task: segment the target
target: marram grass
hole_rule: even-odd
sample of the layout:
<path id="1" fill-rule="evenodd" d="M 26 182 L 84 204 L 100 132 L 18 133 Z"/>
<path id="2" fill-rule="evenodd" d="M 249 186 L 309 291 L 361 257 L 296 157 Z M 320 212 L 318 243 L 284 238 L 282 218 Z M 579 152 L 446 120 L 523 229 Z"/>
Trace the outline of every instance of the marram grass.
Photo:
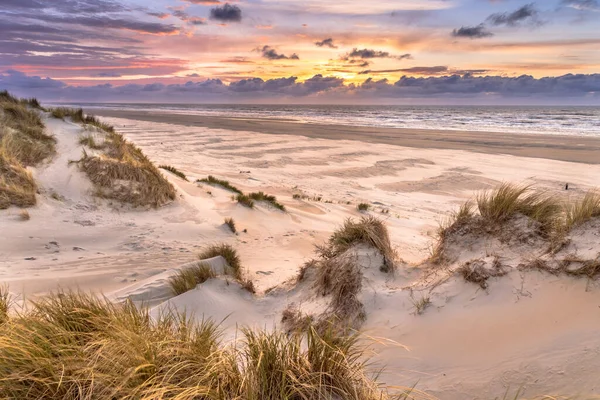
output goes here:
<path id="1" fill-rule="evenodd" d="M 58 292 L 33 303 L 27 311 L 13 315 L 4 311 L 3 305 L 9 301 L 0 295 L 0 398 L 76 400 L 85 399 L 129 399 L 134 400 L 167 399 L 190 400 L 194 399 L 297 400 L 345 399 L 354 400 L 383 400 L 391 398 L 367 372 L 369 366 L 365 354 L 366 349 L 358 343 L 358 336 L 338 336 L 332 331 L 319 332 L 310 326 L 304 332 L 288 335 L 282 332 L 242 329 L 237 341 L 230 344 L 223 343 L 220 328 L 209 320 L 195 321 L 182 314 L 164 314 L 153 320 L 145 308 L 138 309 L 131 303 L 113 304 L 104 299 L 77 292 Z"/>

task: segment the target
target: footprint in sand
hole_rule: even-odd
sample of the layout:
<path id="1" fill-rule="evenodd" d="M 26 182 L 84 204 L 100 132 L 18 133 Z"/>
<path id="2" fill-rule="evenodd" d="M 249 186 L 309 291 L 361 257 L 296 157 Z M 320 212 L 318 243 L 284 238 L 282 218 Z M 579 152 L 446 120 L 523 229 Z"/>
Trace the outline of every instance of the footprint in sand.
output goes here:
<path id="1" fill-rule="evenodd" d="M 272 271 L 257 271 L 256 274 L 269 275 L 270 275 L 274 272 Z"/>

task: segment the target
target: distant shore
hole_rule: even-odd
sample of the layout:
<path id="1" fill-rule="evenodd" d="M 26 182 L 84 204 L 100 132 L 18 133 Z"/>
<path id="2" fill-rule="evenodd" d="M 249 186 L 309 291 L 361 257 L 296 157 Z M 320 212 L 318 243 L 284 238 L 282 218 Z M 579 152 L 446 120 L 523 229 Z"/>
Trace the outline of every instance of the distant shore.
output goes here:
<path id="1" fill-rule="evenodd" d="M 234 118 L 211 116 L 190 115 L 143 111 L 125 111 L 109 109 L 94 109 L 93 113 L 100 116 L 112 117 L 189 126 L 197 126 L 215 129 L 224 129 L 236 131 L 247 131 L 271 134 L 285 134 L 327 139 L 350 140 L 418 148 L 449 149 L 470 151 L 493 154 L 505 154 L 526 157 L 594 164 L 600 164 L 600 138 L 559 135 L 525 134 L 494 132 L 438 130 L 370 127 L 300 123 L 292 122 L 288 120 L 256 118 Z"/>

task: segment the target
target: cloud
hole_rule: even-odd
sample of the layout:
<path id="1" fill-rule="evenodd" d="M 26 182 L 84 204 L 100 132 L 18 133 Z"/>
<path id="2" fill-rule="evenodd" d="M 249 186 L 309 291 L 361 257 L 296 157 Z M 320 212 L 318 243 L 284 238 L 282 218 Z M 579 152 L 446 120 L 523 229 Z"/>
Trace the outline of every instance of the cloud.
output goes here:
<path id="1" fill-rule="evenodd" d="M 600 2 L 597 0 L 562 0 L 561 3 L 562 6 L 573 8 L 579 10 L 585 11 L 589 10 L 594 11 L 600 11 Z"/>
<path id="2" fill-rule="evenodd" d="M 271 60 L 279 60 L 286 59 L 299 60 L 299 56 L 295 53 L 289 56 L 287 56 L 283 54 L 277 53 L 277 51 L 271 47 L 267 45 L 266 45 L 261 48 L 258 48 L 254 50 L 261 53 L 262 53 L 262 57 Z"/>
<path id="3" fill-rule="evenodd" d="M 202 25 L 206 24 L 206 19 L 200 17 L 192 16 L 182 9 L 178 7 L 168 7 L 172 12 L 173 16 L 174 16 L 185 22 L 186 22 L 192 25 Z"/>
<path id="4" fill-rule="evenodd" d="M 315 42 L 315 45 L 319 47 L 326 47 L 336 49 L 339 47 L 333 44 L 334 41 L 333 38 L 326 38 L 328 39 L 323 39 L 325 40 Z"/>
<path id="5" fill-rule="evenodd" d="M 316 75 L 302 82 L 293 76 L 266 80 L 259 78 L 247 78 L 227 84 L 218 79 L 210 79 L 182 84 L 172 84 L 154 83 L 145 85 L 129 84 L 118 86 L 107 84 L 92 86 L 72 86 L 57 80 L 26 75 L 21 72 L 10 70 L 0 74 L 0 90 L 7 89 L 19 96 L 36 97 L 46 100 L 79 101 L 139 101 L 147 98 L 149 92 L 171 102 L 202 102 L 223 101 L 230 102 L 284 99 L 320 99 L 324 101 L 369 101 L 378 102 L 384 99 L 402 101 L 408 99 L 430 99 L 436 102 L 443 100 L 454 103 L 458 98 L 476 101 L 489 99 L 552 101 L 558 103 L 568 103 L 568 99 L 581 102 L 600 104 L 600 74 L 572 74 L 537 79 L 528 75 L 516 77 L 490 76 L 476 76 L 470 73 L 416 78 L 411 76 L 404 76 L 394 82 L 369 78 L 361 84 L 346 84 L 342 78 L 331 76 Z M 415 67 L 420 68 L 445 68 L 441 67 Z"/>
<path id="6" fill-rule="evenodd" d="M 182 0 L 193 4 L 204 5 L 210 5 L 221 4 L 221 1 L 219 0 Z"/>
<path id="7" fill-rule="evenodd" d="M 156 17 L 160 19 L 164 19 L 169 17 L 170 15 L 170 14 L 162 12 L 147 12 L 148 15 Z"/>
<path id="8" fill-rule="evenodd" d="M 533 3 L 523 6 L 512 13 L 497 13 L 490 15 L 487 19 L 492 25 L 499 26 L 503 25 L 512 27 L 520 25 L 522 23 L 528 23 L 534 25 L 538 25 L 541 23 L 538 17 L 539 13 Z"/>
<path id="9" fill-rule="evenodd" d="M 222 6 L 218 6 L 210 10 L 210 18 L 214 20 L 225 22 L 240 22 L 242 19 L 242 10 L 236 5 L 231 5 L 227 3 Z"/>
<path id="10" fill-rule="evenodd" d="M 490 37 L 494 35 L 485 28 L 484 23 L 476 26 L 463 26 L 458 29 L 454 29 L 451 36 L 458 37 L 470 38 L 472 39 Z"/>
<path id="11" fill-rule="evenodd" d="M 380 51 L 369 49 L 359 49 L 355 48 L 345 56 L 348 58 L 359 58 L 363 59 L 378 58 L 387 58 L 391 57 L 389 52 Z"/>
<path id="12" fill-rule="evenodd" d="M 113 72 L 102 72 L 94 75 L 92 76 L 97 77 L 116 78 L 123 76 L 119 73 Z"/>
<path id="13" fill-rule="evenodd" d="M 369 70 L 361 71 L 360 74 L 374 74 L 391 73 L 402 72 L 406 74 L 411 74 L 430 76 L 449 75 L 481 75 L 490 72 L 490 70 L 482 69 L 451 69 L 446 66 L 435 66 L 431 67 L 416 67 L 399 69 L 381 70 Z"/>

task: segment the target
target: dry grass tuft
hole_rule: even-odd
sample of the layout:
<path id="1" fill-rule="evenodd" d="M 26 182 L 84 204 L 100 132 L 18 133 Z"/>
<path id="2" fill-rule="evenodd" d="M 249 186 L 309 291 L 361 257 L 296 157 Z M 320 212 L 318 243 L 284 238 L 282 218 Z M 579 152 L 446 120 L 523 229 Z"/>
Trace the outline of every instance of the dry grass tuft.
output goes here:
<path id="1" fill-rule="evenodd" d="M 529 185 L 518 185 L 507 183 L 503 183 L 497 189 L 479 194 L 476 199 L 477 205 L 481 216 L 488 224 L 502 224 L 517 214 L 521 214 L 526 216 L 539 223 L 544 233 L 548 233 L 554 228 L 562 213 L 562 205 L 555 197 L 548 193 L 543 191 L 533 191 Z"/>
<path id="2" fill-rule="evenodd" d="M 158 399 L 245 399 L 252 400 L 311 399 L 385 400 L 390 398 L 367 373 L 366 349 L 358 344 L 358 336 L 339 337 L 332 330 L 320 332 L 313 328 L 291 335 L 281 332 L 242 330 L 242 340 L 233 345 L 222 345 L 219 328 L 211 321 L 193 321 L 183 315 L 166 314 L 154 319 L 150 317 L 146 308 L 137 309 L 132 303 L 114 304 L 82 293 L 60 292 L 34 303 L 30 309 L 13 317 L 0 311 L 4 319 L 0 324 L 0 397 L 20 399 Z"/>
<path id="3" fill-rule="evenodd" d="M 371 207 L 370 204 L 366 203 L 359 203 L 357 206 L 357 210 L 362 212 L 363 211 L 368 211 L 370 208 Z"/>
<path id="4" fill-rule="evenodd" d="M 230 217 L 231 218 L 225 218 L 224 222 L 228 227 L 231 231 L 232 233 L 236 233 L 237 232 L 235 223 L 234 219 Z"/>
<path id="5" fill-rule="evenodd" d="M 249 208 L 254 208 L 254 202 L 249 196 L 242 194 L 238 194 L 236 197 L 237 202 Z"/>
<path id="6" fill-rule="evenodd" d="M 22 209 L 19 213 L 19 218 L 24 221 L 28 221 L 31 218 L 29 213 L 26 209 Z"/>
<path id="7" fill-rule="evenodd" d="M 432 304 L 431 300 L 429 296 L 422 296 L 421 298 L 417 299 L 411 298 L 412 303 L 415 310 L 414 313 L 416 315 L 422 315 L 428 307 L 432 305 Z"/>
<path id="8" fill-rule="evenodd" d="M 197 180 L 197 182 L 206 183 L 210 185 L 217 185 L 222 187 L 228 190 L 243 196 L 243 192 L 234 186 L 229 183 L 229 181 L 225 180 L 219 179 L 211 175 L 207 176 L 209 177 L 203 179 Z"/>
<path id="9" fill-rule="evenodd" d="M 103 150 L 106 146 L 105 142 L 101 143 L 96 143 L 96 138 L 92 135 L 88 135 L 86 136 L 82 136 L 79 140 L 79 144 L 87 147 L 94 150 Z"/>
<path id="10" fill-rule="evenodd" d="M 169 279 L 169 284 L 174 295 L 179 295 L 193 289 L 198 285 L 203 283 L 209 279 L 213 278 L 216 276 L 209 264 L 199 263 L 197 265 L 183 269 Z"/>
<path id="11" fill-rule="evenodd" d="M 316 249 L 323 258 L 333 258 L 343 253 L 355 244 L 362 243 L 372 246 L 379 250 L 384 259 L 384 263 L 381 269 L 384 272 L 394 272 L 396 267 L 395 263 L 397 255 L 391 244 L 387 228 L 384 222 L 372 216 L 364 216 L 357 222 L 351 219 L 347 219 L 342 227 L 335 231 L 328 241 L 326 246 L 321 246 Z"/>
<path id="12" fill-rule="evenodd" d="M 472 260 L 465 263 L 458 268 L 457 271 L 465 280 L 479 285 L 483 289 L 487 289 L 488 285 L 487 280 L 492 277 L 500 277 L 505 275 L 508 273 L 503 270 L 501 266 L 498 262 L 494 262 L 491 268 L 486 268 L 486 263 L 482 260 Z"/>
<path id="13" fill-rule="evenodd" d="M 331 314 L 347 325 L 353 327 L 357 327 L 363 322 L 366 317 L 363 304 L 358 300 L 358 296 L 362 288 L 362 282 L 363 276 L 361 268 L 354 257 L 346 255 L 340 255 L 335 257 L 322 260 L 318 265 L 315 286 L 322 296 L 331 295 L 332 299 L 331 306 Z"/>
<path id="14" fill-rule="evenodd" d="M 600 192 L 596 190 L 591 190 L 585 194 L 583 198 L 573 203 L 567 205 L 566 210 L 566 219 L 565 223 L 567 230 L 571 229 L 578 226 L 591 219 L 600 217 Z"/>
<path id="15" fill-rule="evenodd" d="M 162 169 L 166 170 L 177 176 L 182 179 L 186 181 L 188 181 L 188 180 L 185 174 L 179 170 L 172 166 L 166 165 L 160 165 L 159 168 Z"/>
<path id="16" fill-rule="evenodd" d="M 26 170 L 26 166 L 34 166 L 55 153 L 55 139 L 44 132 L 45 128 L 39 113 L 33 108 L 40 108 L 39 103 L 34 99 L 18 99 L 3 90 L 0 94 L 0 209 L 8 208 L 12 205 L 20 207 L 29 207 L 36 204 L 36 193 L 37 187 L 30 173 Z"/>
<path id="17" fill-rule="evenodd" d="M 242 270 L 241 261 L 238 255 L 236 250 L 231 245 L 225 244 L 215 244 L 208 247 L 200 253 L 198 257 L 202 260 L 212 258 L 218 256 L 222 256 L 226 261 L 232 271 L 232 276 L 237 280 L 241 282 L 242 280 Z"/>
<path id="18" fill-rule="evenodd" d="M 280 204 L 277 200 L 275 196 L 269 195 L 261 191 L 257 192 L 249 193 L 248 197 L 249 199 L 257 201 L 263 201 L 268 203 L 274 207 L 282 211 L 286 210 L 284 205 Z M 238 197 L 238 202 L 239 200 L 239 195 Z"/>

